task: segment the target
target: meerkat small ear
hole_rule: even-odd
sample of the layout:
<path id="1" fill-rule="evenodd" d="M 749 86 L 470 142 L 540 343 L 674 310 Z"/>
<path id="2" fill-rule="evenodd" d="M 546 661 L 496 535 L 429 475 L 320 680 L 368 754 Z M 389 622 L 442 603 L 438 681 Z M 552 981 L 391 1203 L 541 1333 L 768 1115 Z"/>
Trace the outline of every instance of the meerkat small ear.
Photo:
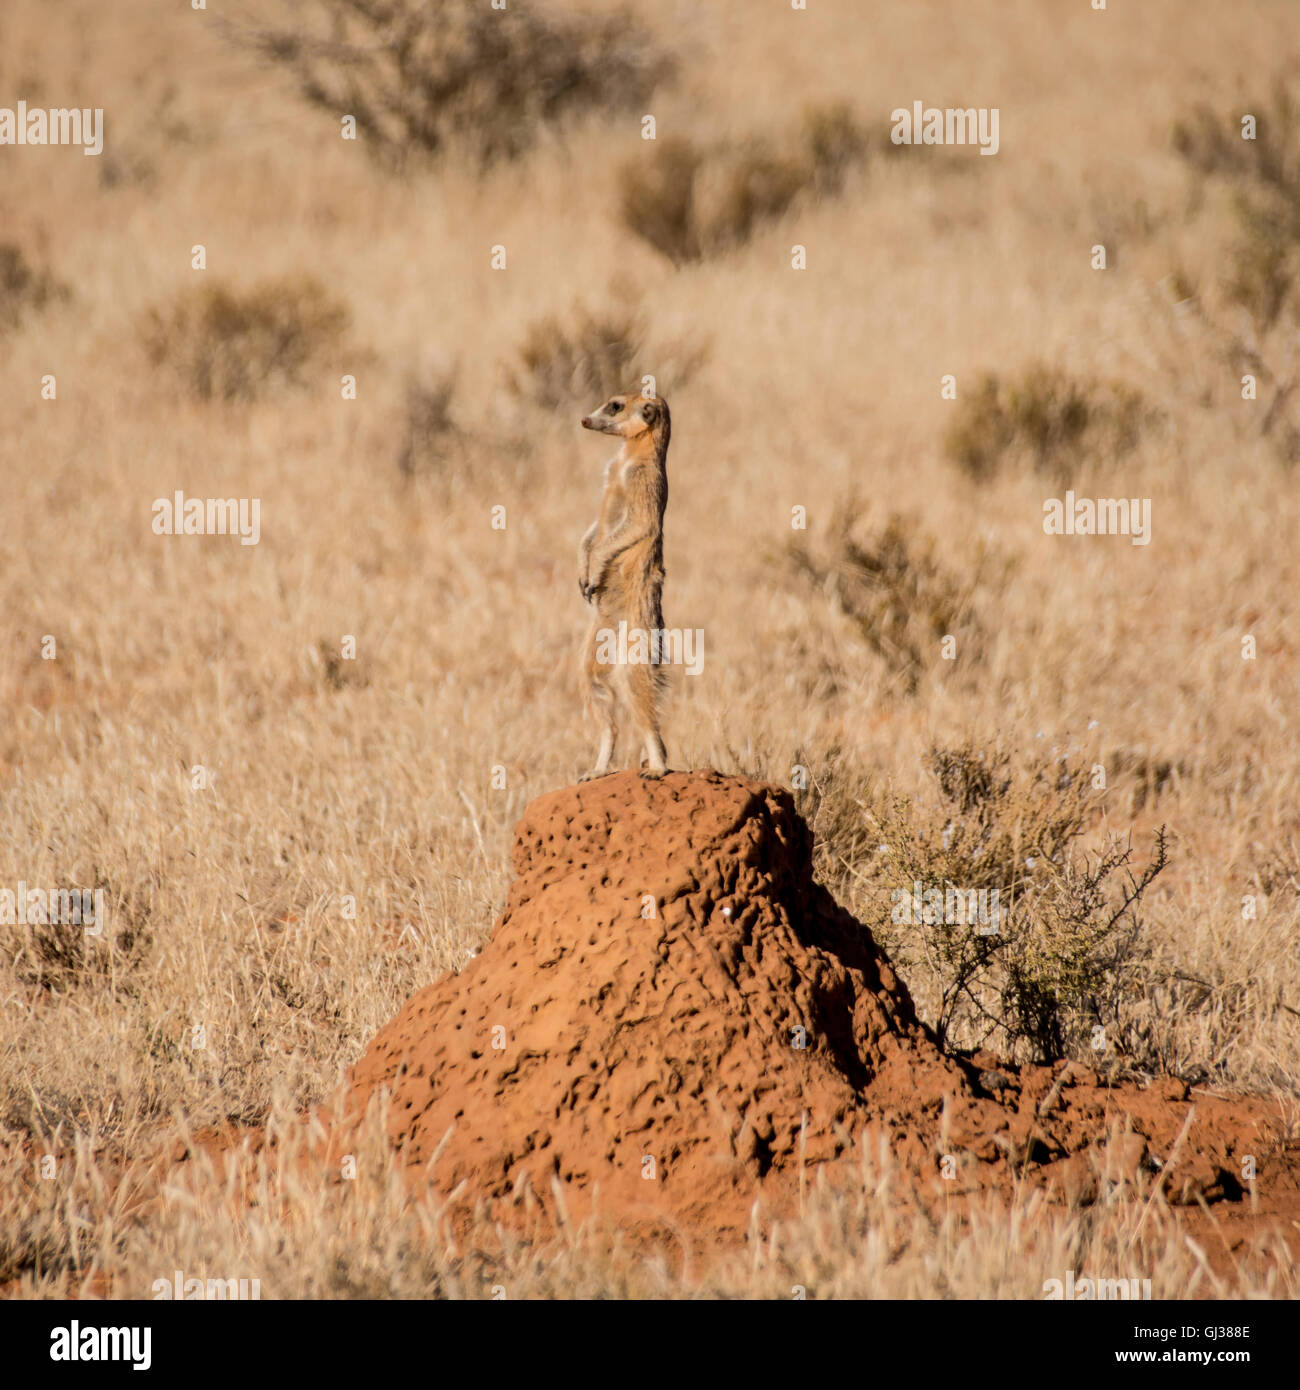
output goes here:
<path id="1" fill-rule="evenodd" d="M 641 415 L 647 424 L 654 424 L 658 417 L 658 409 L 655 403 L 651 402 L 647 402 L 642 406 Z"/>

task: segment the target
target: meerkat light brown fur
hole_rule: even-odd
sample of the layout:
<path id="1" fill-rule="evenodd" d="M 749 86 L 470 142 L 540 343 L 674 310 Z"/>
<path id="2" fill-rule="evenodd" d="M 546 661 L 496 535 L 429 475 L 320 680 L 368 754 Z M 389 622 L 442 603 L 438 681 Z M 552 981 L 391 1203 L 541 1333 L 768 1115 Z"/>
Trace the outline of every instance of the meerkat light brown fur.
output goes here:
<path id="1" fill-rule="evenodd" d="M 670 416 L 666 402 L 634 391 L 616 394 L 580 422 L 585 428 L 617 436 L 622 442 L 618 453 L 606 464 L 599 516 L 583 537 L 579 552 L 579 589 L 593 610 L 593 621 L 583 658 L 588 707 L 603 723 L 597 762 L 583 780 L 607 774 L 618 736 L 618 704 L 625 703 L 643 741 L 645 760 L 642 776 L 661 777 L 667 769 L 666 752 L 660 732 L 660 704 L 667 674 L 659 658 L 658 635 L 662 630 L 663 521 L 667 498 L 666 460 L 670 436 Z M 601 650 L 608 647 L 608 633 L 617 633 L 622 622 L 630 633 L 654 634 L 654 660 L 611 663 Z"/>

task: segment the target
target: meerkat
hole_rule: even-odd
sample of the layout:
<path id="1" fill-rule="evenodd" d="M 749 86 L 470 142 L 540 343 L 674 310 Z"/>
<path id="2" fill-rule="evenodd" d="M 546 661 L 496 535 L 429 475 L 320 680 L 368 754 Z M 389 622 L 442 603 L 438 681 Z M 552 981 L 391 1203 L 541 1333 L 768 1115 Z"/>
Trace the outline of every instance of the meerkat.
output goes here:
<path id="1" fill-rule="evenodd" d="M 584 649 L 587 706 L 603 723 L 597 761 L 583 781 L 607 774 L 618 736 L 618 703 L 625 703 L 642 738 L 646 764 L 640 775 L 658 779 L 667 771 L 666 750 L 660 731 L 660 705 L 667 679 L 657 636 L 662 632 L 663 522 L 668 492 L 666 462 L 671 426 L 667 402 L 635 391 L 616 394 L 580 422 L 584 428 L 619 437 L 622 447 L 605 465 L 604 488 L 597 519 L 583 536 L 579 552 L 579 591 L 592 609 L 593 621 Z M 618 632 L 622 621 L 628 633 L 654 634 L 651 661 L 613 664 L 601 659 L 602 631 Z"/>

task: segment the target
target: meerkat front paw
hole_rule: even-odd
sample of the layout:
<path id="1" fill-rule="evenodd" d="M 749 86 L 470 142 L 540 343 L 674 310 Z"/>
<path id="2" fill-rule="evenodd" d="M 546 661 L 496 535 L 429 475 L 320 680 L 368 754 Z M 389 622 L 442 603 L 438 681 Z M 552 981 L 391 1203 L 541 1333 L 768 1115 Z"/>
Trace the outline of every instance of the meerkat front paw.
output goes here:
<path id="1" fill-rule="evenodd" d="M 642 778 L 653 780 L 658 780 L 664 777 L 669 769 L 665 768 L 661 769 L 647 768 L 642 768 L 639 774 Z"/>

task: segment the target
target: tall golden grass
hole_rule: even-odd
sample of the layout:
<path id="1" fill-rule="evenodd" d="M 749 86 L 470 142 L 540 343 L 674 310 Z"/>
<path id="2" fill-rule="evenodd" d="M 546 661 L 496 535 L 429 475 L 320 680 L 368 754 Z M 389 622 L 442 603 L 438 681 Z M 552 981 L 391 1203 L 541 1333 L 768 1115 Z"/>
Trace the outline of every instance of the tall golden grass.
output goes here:
<path id="1" fill-rule="evenodd" d="M 106 151 L 0 147 L 0 242 L 18 248 L 28 303 L 0 321 L 0 885 L 105 886 L 112 939 L 76 941 L 0 926 L 0 1122 L 12 1174 L 58 1151 L 56 1180 L 4 1187 L 0 1279 L 22 1296 L 100 1288 L 136 1298 L 175 1267 L 258 1274 L 274 1295 L 416 1294 L 712 1294 L 1026 1295 L 1069 1266 L 1064 1252 L 1129 1252 L 1167 1297 L 1212 1287 L 1170 1219 L 1133 1236 L 1134 1208 L 976 1214 L 957 1231 L 914 1231 L 911 1256 L 889 1263 L 865 1232 L 896 1217 L 874 1169 L 851 1220 L 827 1197 L 797 1227 L 706 1274 L 575 1236 L 554 1261 L 516 1247 L 481 1265 L 395 1188 L 333 1211 L 306 1192 L 283 1227 L 226 1211 L 218 1175 L 141 1221 L 117 1209 L 101 1163 L 130 1161 L 173 1126 L 281 1118 L 319 1098 L 411 991 L 481 949 L 505 894 L 511 828 L 531 796 L 574 780 L 591 751 L 566 653 L 584 630 L 573 553 L 596 504 L 604 456 L 577 424 L 595 397 L 549 406 L 514 388 L 544 325 L 574 310 L 646 326 L 629 353 L 635 379 L 674 352 L 691 366 L 674 392 L 665 621 L 705 631 L 704 674 L 677 678 L 667 728 L 672 763 L 824 783 L 823 825 L 898 795 L 937 808 L 928 750 L 970 744 L 1036 768 L 1064 756 L 1107 770 L 1087 846 L 1130 833 L 1140 855 L 1167 824 L 1172 860 L 1142 904 L 1149 958 L 1122 1067 L 1165 1065 L 1214 1086 L 1275 1094 L 1293 1133 L 1300 1082 L 1300 782 L 1296 746 L 1300 496 L 1285 445 L 1296 299 L 1263 324 L 1233 288 L 1252 173 L 1198 165 L 1174 137 L 1202 103 L 1230 129 L 1297 72 L 1300 38 L 1287 1 L 1155 0 L 1100 12 L 1023 0 L 640 7 L 638 18 L 678 66 L 647 104 L 659 133 L 716 149 L 799 129 L 809 103 L 843 103 L 875 138 L 834 189 L 805 188 L 721 252 L 675 266 L 625 222 L 624 170 L 653 157 L 636 113 L 587 112 L 540 132 L 522 157 L 488 164 L 455 144 L 396 173 L 300 98 L 286 73 L 224 35 L 213 14 L 172 5 L 9 0 L 0 21 L 0 101 L 105 107 Z M 1151 414 L 1128 449 L 1081 445 L 1057 477 L 1021 454 L 975 476 L 945 443 L 985 372 L 1013 381 L 1042 364 L 1069 381 L 1121 383 Z M 305 275 L 346 309 L 347 328 L 243 401 L 196 389 L 152 327 L 217 289 L 236 304 Z M 831 591 L 789 565 L 790 543 L 828 544 L 844 525 L 868 549 L 893 525 L 962 589 L 951 661 L 920 611 L 901 614 L 917 653 L 906 678 Z M 918 101 L 1000 108 L 1001 151 L 887 147 L 889 110 Z M 1152 541 L 1044 535 L 1042 504 L 1067 485 L 1081 496 L 1151 498 Z M 261 541 L 154 535 L 151 506 L 174 494 L 261 499 Z M 1294 1267 L 1274 1243 L 1234 1258 L 1243 1291 L 1295 1295 Z M 826 861 L 839 893 L 861 909 L 862 863 Z M 439 409 L 411 414 L 422 385 Z"/>

